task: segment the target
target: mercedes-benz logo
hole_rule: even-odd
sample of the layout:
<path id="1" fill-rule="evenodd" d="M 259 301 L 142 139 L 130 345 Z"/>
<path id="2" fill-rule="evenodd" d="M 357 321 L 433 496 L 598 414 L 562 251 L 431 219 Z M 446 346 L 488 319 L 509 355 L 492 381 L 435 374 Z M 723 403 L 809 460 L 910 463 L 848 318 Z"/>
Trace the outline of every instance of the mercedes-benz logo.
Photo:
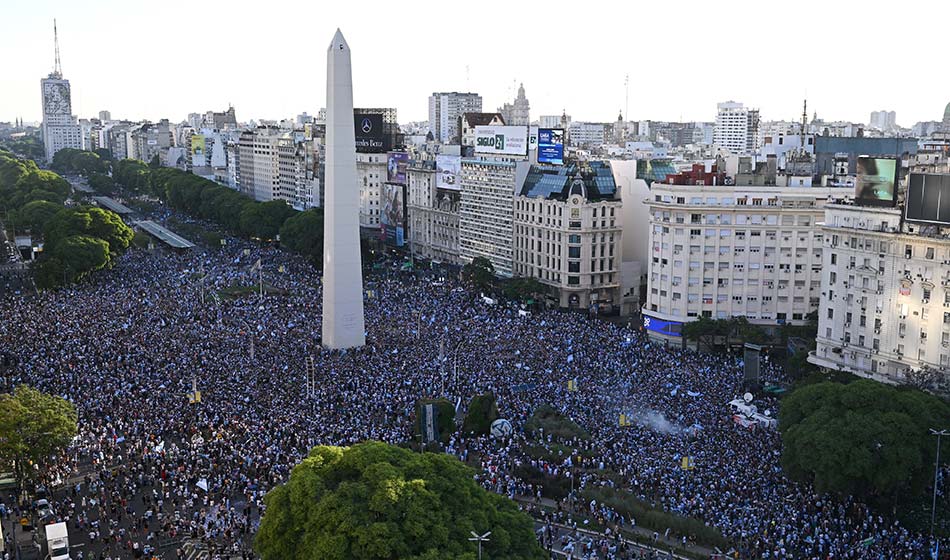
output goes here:
<path id="1" fill-rule="evenodd" d="M 361 125 L 361 129 L 364 134 L 367 134 L 371 132 L 373 127 L 372 128 L 372 123 L 370 119 L 365 117 L 362 121 Z"/>

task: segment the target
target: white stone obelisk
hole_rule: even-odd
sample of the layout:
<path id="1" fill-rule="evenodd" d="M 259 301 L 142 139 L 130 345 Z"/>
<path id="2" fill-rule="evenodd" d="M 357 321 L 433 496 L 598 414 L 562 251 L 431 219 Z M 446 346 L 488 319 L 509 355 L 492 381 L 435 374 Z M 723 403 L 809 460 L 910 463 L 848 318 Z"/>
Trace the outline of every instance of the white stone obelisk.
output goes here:
<path id="1" fill-rule="evenodd" d="M 359 188 L 357 182 L 352 79 L 350 50 L 339 28 L 334 36 L 327 53 L 327 89 L 324 236 L 324 257 L 322 343 L 327 349 L 344 349 L 365 345 L 365 333 L 359 227 Z"/>

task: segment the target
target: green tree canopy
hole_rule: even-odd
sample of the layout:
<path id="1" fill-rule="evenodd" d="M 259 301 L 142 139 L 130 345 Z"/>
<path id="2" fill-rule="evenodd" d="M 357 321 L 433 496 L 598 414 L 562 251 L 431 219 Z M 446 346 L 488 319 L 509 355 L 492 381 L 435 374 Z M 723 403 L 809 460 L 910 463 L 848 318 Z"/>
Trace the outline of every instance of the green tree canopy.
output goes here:
<path id="1" fill-rule="evenodd" d="M 23 489 L 25 483 L 38 473 L 42 474 L 53 460 L 53 456 L 63 450 L 77 433 L 77 414 L 73 405 L 62 398 L 45 394 L 25 385 L 19 385 L 12 394 L 0 394 L 0 457 L 12 464 L 19 488 Z M 39 469 L 28 468 L 29 464 L 38 465 Z"/>
<path id="2" fill-rule="evenodd" d="M 53 249 L 52 257 L 61 262 L 64 266 L 67 278 L 77 280 L 81 279 L 91 272 L 104 268 L 110 264 L 110 258 L 109 243 L 102 239 L 85 235 L 73 235 L 58 242 Z"/>
<path id="3" fill-rule="evenodd" d="M 320 208 L 298 213 L 286 220 L 280 229 L 281 245 L 309 258 L 318 267 L 322 267 L 324 236 L 324 223 L 323 212 Z"/>
<path id="4" fill-rule="evenodd" d="M 109 195 L 115 190 L 115 182 L 113 178 L 107 175 L 99 173 L 93 173 L 88 176 L 88 184 L 97 194 Z"/>
<path id="5" fill-rule="evenodd" d="M 950 427 L 950 406 L 935 397 L 916 390 L 896 388 L 868 380 L 860 380 L 846 385 L 830 382 L 818 383 L 797 388 L 782 401 L 779 426 L 783 436 L 782 465 L 792 477 L 813 483 L 819 492 L 829 491 L 866 496 L 896 497 L 897 493 L 909 490 L 918 491 L 926 484 L 934 461 L 934 442 L 929 435 L 929 428 Z"/>
<path id="6" fill-rule="evenodd" d="M 96 237 L 105 241 L 110 253 L 110 258 L 117 256 L 127 249 L 135 233 L 122 220 L 118 215 L 111 211 L 96 207 L 64 208 L 48 221 L 46 227 L 46 242 L 55 251 L 59 242 L 69 237 L 80 235 Z"/>
<path id="7" fill-rule="evenodd" d="M 113 163 L 113 178 L 116 183 L 133 192 L 144 192 L 149 187 L 150 174 L 150 170 L 145 163 L 139 160 L 127 159 L 123 159 Z"/>
<path id="8" fill-rule="evenodd" d="M 463 422 L 462 429 L 463 433 L 481 435 L 486 435 L 490 432 L 491 423 L 499 417 L 497 408 L 496 399 L 492 391 L 484 394 L 474 396 L 471 401 L 466 415 Z"/>
<path id="9" fill-rule="evenodd" d="M 62 209 L 61 205 L 43 200 L 39 200 L 28 203 L 19 210 L 18 215 L 18 219 L 20 223 L 20 227 L 25 226 L 29 227 L 32 232 L 41 233 L 45 230 L 46 224 Z"/>
<path id="10" fill-rule="evenodd" d="M 475 257 L 471 262 L 463 266 L 462 271 L 463 280 L 478 290 L 485 291 L 489 289 L 494 278 L 494 267 L 490 260 L 484 257 Z"/>
<path id="11" fill-rule="evenodd" d="M 518 510 L 512 501 L 484 490 L 474 480 L 474 471 L 449 455 L 438 453 L 419 454 L 378 442 L 369 442 L 346 448 L 321 446 L 314 448 L 304 460 L 293 469 L 288 482 L 271 490 L 265 498 L 266 510 L 254 545 L 264 560 L 312 559 L 317 560 L 476 560 L 476 545 L 468 540 L 471 531 L 492 533 L 489 541 L 482 545 L 486 558 L 504 558 L 510 560 L 542 559 L 546 557 L 536 541 L 531 518 Z"/>

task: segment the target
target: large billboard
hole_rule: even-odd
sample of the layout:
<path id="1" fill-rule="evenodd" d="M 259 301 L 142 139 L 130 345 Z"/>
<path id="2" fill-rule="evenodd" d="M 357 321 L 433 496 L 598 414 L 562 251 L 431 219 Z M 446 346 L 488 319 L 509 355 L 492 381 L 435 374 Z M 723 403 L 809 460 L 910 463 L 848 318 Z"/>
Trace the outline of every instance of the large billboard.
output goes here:
<path id="1" fill-rule="evenodd" d="M 382 213 L 380 222 L 383 235 L 386 243 L 401 248 L 405 243 L 405 228 L 406 212 L 404 190 L 404 186 L 386 182 L 382 187 Z"/>
<path id="2" fill-rule="evenodd" d="M 912 173 L 910 176 L 905 204 L 906 220 L 910 221 L 946 225 L 950 225 L 950 175 L 944 174 L 926 174 Z"/>
<path id="3" fill-rule="evenodd" d="M 899 160 L 895 158 L 860 156 L 857 160 L 857 175 L 855 189 L 855 204 L 866 206 L 887 206 L 892 207 L 896 205 L 897 193 L 897 185 L 899 166 Z"/>
<path id="4" fill-rule="evenodd" d="M 452 155 L 438 155 L 436 159 L 437 173 L 437 188 L 460 190 L 460 179 L 461 157 Z"/>
<path id="5" fill-rule="evenodd" d="M 538 163 L 546 163 L 558 165 L 563 165 L 563 159 L 564 147 L 563 143 L 564 135 L 564 130 L 559 128 L 553 129 L 546 129 L 542 128 L 538 130 Z"/>
<path id="6" fill-rule="evenodd" d="M 381 153 L 385 151 L 384 135 L 383 128 L 383 116 L 380 114 L 358 113 L 354 113 L 355 138 L 356 150 L 361 153 Z"/>
<path id="7" fill-rule="evenodd" d="M 402 152 L 389 152 L 387 160 L 388 164 L 387 175 L 387 182 L 402 185 L 407 185 L 407 169 L 409 161 L 409 157 L 408 153 Z"/>
<path id="8" fill-rule="evenodd" d="M 523 126 L 475 126 L 475 152 L 483 154 L 506 155 L 527 155 L 527 127 Z"/>
<path id="9" fill-rule="evenodd" d="M 200 134 L 195 134 L 191 136 L 191 164 L 194 166 L 199 167 L 207 165 L 206 147 L 206 140 L 204 136 Z"/>
<path id="10" fill-rule="evenodd" d="M 679 337 L 682 336 L 682 323 L 674 321 L 667 321 L 645 315 L 643 315 L 643 327 L 647 330 L 666 335 Z"/>

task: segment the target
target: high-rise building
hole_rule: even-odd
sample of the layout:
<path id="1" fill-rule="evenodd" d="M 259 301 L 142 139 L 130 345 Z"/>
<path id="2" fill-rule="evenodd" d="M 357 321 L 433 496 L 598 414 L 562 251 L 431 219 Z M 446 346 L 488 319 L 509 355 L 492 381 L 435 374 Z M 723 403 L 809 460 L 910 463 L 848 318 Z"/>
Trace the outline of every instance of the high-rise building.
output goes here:
<path id="1" fill-rule="evenodd" d="M 98 117 L 101 123 L 105 124 L 106 123 L 110 121 L 111 121 L 111 112 L 106 110 L 99 112 Z"/>
<path id="2" fill-rule="evenodd" d="M 410 244 L 411 252 L 415 255 L 449 264 L 460 264 L 459 233 L 459 216 L 460 192 L 458 188 L 447 185 L 440 185 L 435 161 L 430 160 L 412 161 L 407 171 Z"/>
<path id="3" fill-rule="evenodd" d="M 714 128 L 713 139 L 713 145 L 726 149 L 735 154 L 753 154 L 758 148 L 759 113 L 758 109 L 747 109 L 743 104 L 732 101 L 717 104 L 718 111 Z"/>
<path id="4" fill-rule="evenodd" d="M 871 128 L 875 128 L 881 131 L 891 131 L 897 128 L 896 123 L 896 111 L 891 111 L 882 110 L 880 111 L 873 111 L 870 116 L 869 125 Z"/>
<path id="5" fill-rule="evenodd" d="M 526 126 L 530 125 L 530 105 L 525 95 L 524 87 L 522 82 L 519 87 L 517 95 L 513 103 L 506 103 L 497 110 L 502 116 L 505 123 L 509 125 Z"/>
<path id="6" fill-rule="evenodd" d="M 602 146 L 606 141 L 606 131 L 603 123 L 593 123 L 576 121 L 570 123 L 567 129 L 568 133 L 568 143 L 572 146 L 588 148 L 596 148 Z"/>
<path id="7" fill-rule="evenodd" d="M 726 186 L 664 184 L 654 182 L 650 189 L 650 208 L 648 290 L 643 313 L 645 327 L 653 337 L 679 342 L 682 325 L 702 317 L 717 319 L 744 317 L 751 323 L 768 328 L 783 324 L 804 324 L 807 315 L 819 308 L 824 246 L 821 230 L 815 225 L 825 218 L 824 205 L 852 194 L 852 190 L 826 187 Z"/>
<path id="8" fill-rule="evenodd" d="M 549 166 L 545 165 L 531 166 L 514 201 L 513 256 L 513 271 L 516 276 L 534 277 L 549 289 L 549 297 L 563 308 L 610 310 L 621 306 L 621 242 L 622 236 L 621 203 L 609 162 L 592 162 L 586 165 Z"/>
<path id="9" fill-rule="evenodd" d="M 430 131 L 437 142 L 444 144 L 454 144 L 459 142 L 458 118 L 465 113 L 477 113 L 482 112 L 482 97 L 476 93 L 444 92 L 440 93 L 436 92 L 429 97 L 429 121 Z"/>
<path id="10" fill-rule="evenodd" d="M 129 157 L 147 162 L 151 162 L 157 156 L 160 162 L 165 161 L 169 149 L 174 146 L 174 130 L 167 119 L 163 119 L 158 123 L 152 123 L 146 122 L 129 131 L 128 140 L 128 149 Z"/>
<path id="11" fill-rule="evenodd" d="M 902 208 L 874 207 L 851 205 L 828 205 L 822 227 L 825 248 L 822 264 L 822 297 L 818 317 L 817 349 L 808 359 L 814 364 L 892 383 L 903 383 L 911 371 L 929 367 L 945 373 L 950 367 L 950 241 L 943 226 L 915 224 L 902 220 Z"/>
<path id="12" fill-rule="evenodd" d="M 241 192 L 259 201 L 281 200 L 279 168 L 279 143 L 283 134 L 278 128 L 260 127 L 252 130 L 243 131 L 239 137 L 237 153 L 238 165 L 237 185 Z"/>
<path id="13" fill-rule="evenodd" d="M 513 203 L 516 186 L 521 184 L 530 166 L 527 162 L 502 161 L 489 158 L 464 158 L 461 163 L 461 192 L 459 208 L 459 244 L 462 263 L 469 263 L 476 257 L 485 257 L 491 262 L 497 275 L 511 277 L 513 269 L 512 251 Z"/>
<path id="14" fill-rule="evenodd" d="M 377 229 L 380 227 L 381 197 L 382 184 L 386 182 L 388 170 L 387 153 L 356 153 L 357 183 L 359 187 L 359 221 L 360 227 Z"/>
<path id="15" fill-rule="evenodd" d="M 54 32 L 55 58 L 54 69 L 47 78 L 41 80 L 42 108 L 43 116 L 42 133 L 47 161 L 51 161 L 56 152 L 64 148 L 83 149 L 83 138 L 82 129 L 78 124 L 72 114 L 71 97 L 71 90 L 69 81 L 63 78 L 61 67 L 58 42 L 58 35 L 54 19 Z"/>

